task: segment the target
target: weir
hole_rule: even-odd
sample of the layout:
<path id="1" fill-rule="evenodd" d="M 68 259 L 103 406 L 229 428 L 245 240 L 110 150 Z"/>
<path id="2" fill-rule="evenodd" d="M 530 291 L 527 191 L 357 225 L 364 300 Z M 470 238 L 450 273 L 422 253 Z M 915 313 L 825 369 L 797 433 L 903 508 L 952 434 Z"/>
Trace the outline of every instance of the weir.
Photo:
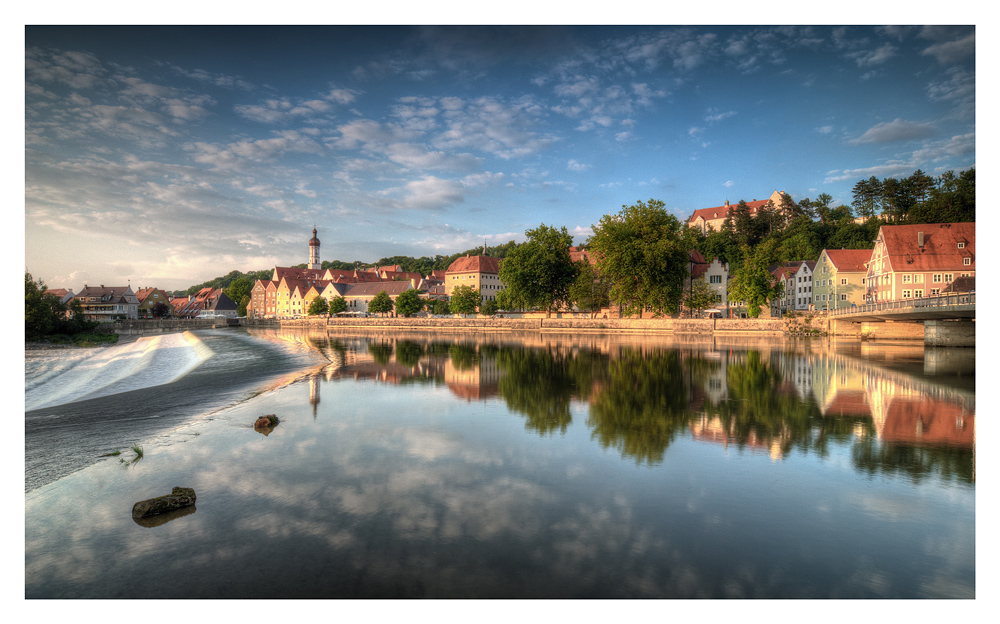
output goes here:
<path id="1" fill-rule="evenodd" d="M 213 355 L 212 351 L 190 332 L 141 339 L 127 344 L 66 354 L 61 353 L 59 358 L 40 358 L 35 362 L 27 361 L 26 366 L 35 366 L 30 383 L 26 379 L 25 396 L 25 411 L 33 410 L 165 384 L 181 378 Z"/>

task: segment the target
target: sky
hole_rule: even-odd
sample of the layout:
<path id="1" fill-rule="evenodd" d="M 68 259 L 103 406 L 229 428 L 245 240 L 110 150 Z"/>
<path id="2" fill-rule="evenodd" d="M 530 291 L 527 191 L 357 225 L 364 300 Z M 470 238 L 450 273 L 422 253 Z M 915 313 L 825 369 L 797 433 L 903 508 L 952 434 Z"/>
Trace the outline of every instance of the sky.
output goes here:
<path id="1" fill-rule="evenodd" d="M 962 170 L 976 166 L 975 26 L 590 26 L 517 27 L 31 26 L 24 28 L 24 181 L 25 270 L 51 287 L 82 289 L 85 284 L 182 289 L 228 273 L 305 263 L 314 226 L 321 242 L 321 260 L 372 262 L 395 255 L 434 257 L 525 238 L 524 231 L 542 224 L 567 228 L 579 245 L 603 216 L 641 200 L 657 199 L 683 221 L 696 209 L 766 198 L 775 190 L 787 191 L 796 201 L 826 193 L 848 205 L 854 184 L 863 179 Z"/>

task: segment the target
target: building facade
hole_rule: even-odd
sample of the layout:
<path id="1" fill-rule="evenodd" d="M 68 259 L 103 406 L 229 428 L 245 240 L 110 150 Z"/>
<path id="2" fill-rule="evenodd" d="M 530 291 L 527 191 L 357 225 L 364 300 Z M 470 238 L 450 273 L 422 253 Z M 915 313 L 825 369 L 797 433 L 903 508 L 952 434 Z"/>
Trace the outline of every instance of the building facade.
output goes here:
<path id="1" fill-rule="evenodd" d="M 695 210 L 688 222 L 688 226 L 699 229 L 704 234 L 708 234 L 710 230 L 720 231 L 727 216 L 735 209 L 738 204 L 730 204 L 727 199 L 722 206 Z M 754 200 L 746 202 L 752 216 L 756 216 L 761 209 L 771 202 L 776 209 L 780 208 L 785 192 L 776 190 L 767 200 Z"/>
<path id="2" fill-rule="evenodd" d="M 867 269 L 865 287 L 865 300 L 869 303 L 919 298 L 938 295 L 958 277 L 975 277 L 975 223 L 942 223 L 944 224 L 884 225 L 880 228 Z"/>
<path id="3" fill-rule="evenodd" d="M 86 320 L 102 322 L 109 322 L 121 319 L 136 319 L 138 315 L 139 300 L 130 287 L 106 287 L 102 285 L 98 287 L 92 287 L 85 285 L 82 291 L 73 298 L 80 302 Z"/>
<path id="4" fill-rule="evenodd" d="M 495 300 L 498 293 L 504 290 L 505 286 L 499 277 L 499 271 L 500 259 L 482 255 L 474 256 L 469 255 L 456 259 L 448 268 L 445 273 L 445 294 L 450 298 L 457 286 L 470 286 L 477 290 L 481 293 L 481 303 L 490 300 Z"/>
<path id="5" fill-rule="evenodd" d="M 813 282 L 813 302 L 816 310 L 829 310 L 860 305 L 865 302 L 865 283 L 867 276 L 867 264 L 871 257 L 872 249 L 850 249 L 832 250 L 824 249 L 816 264 Z"/>

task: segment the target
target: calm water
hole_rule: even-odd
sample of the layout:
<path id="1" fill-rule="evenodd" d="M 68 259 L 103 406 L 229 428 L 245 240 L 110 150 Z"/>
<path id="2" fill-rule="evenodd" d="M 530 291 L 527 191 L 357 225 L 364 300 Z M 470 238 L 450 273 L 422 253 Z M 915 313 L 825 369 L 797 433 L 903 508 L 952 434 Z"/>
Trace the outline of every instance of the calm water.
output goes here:
<path id="1" fill-rule="evenodd" d="M 143 439 L 143 458 L 126 451 L 26 493 L 25 593 L 28 598 L 651 597 L 674 598 L 975 598 L 975 351 L 845 343 L 594 336 L 363 333 L 313 336 L 292 332 L 219 330 L 211 356 L 177 381 L 156 387 L 164 397 L 181 388 L 192 403 L 228 389 L 248 358 L 278 362 L 283 376 L 260 372 L 227 398 L 230 409 L 191 410 L 188 418 Z M 129 515 L 134 502 L 170 492 L 172 486 L 194 487 L 198 505 L 152 526 L 139 525 Z M 266 436 L 251 429 L 255 417 L 275 413 L 282 422 Z M 53 429 L 80 405 L 71 403 L 49 417 Z M 190 366 L 190 357 L 178 357 L 173 367 Z"/>

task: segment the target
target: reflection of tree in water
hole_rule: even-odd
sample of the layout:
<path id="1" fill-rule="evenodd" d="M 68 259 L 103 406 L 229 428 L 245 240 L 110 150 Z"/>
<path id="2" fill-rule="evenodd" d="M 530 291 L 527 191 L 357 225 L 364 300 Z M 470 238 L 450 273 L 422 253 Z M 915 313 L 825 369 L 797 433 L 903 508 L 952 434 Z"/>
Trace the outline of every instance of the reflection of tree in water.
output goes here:
<path id="1" fill-rule="evenodd" d="M 471 370 L 480 365 L 480 355 L 476 345 L 473 343 L 460 343 L 451 345 L 448 350 L 451 360 L 452 366 L 459 371 L 464 371 Z"/>
<path id="2" fill-rule="evenodd" d="M 906 474 L 914 483 L 918 483 L 932 475 L 937 475 L 947 481 L 954 480 L 971 484 L 975 482 L 973 449 L 954 447 L 931 447 L 902 445 L 878 441 L 874 436 L 868 436 L 852 447 L 852 458 L 855 468 L 871 477 L 881 473 L 894 474 Z"/>
<path id="3" fill-rule="evenodd" d="M 368 352 L 371 354 L 375 362 L 381 366 L 386 366 L 390 360 L 393 353 L 393 344 L 389 341 L 368 341 L 367 346 Z"/>
<path id="4" fill-rule="evenodd" d="M 747 351 L 745 357 L 730 358 L 727 367 L 727 379 L 728 399 L 717 405 L 707 405 L 705 411 L 708 416 L 719 418 L 730 439 L 741 447 L 752 442 L 767 445 L 778 444 L 783 456 L 796 444 L 811 446 L 813 439 L 813 425 L 821 414 L 815 402 L 802 400 L 790 386 L 783 387 L 784 375 L 774 359 L 765 362 L 758 351 Z"/>
<path id="5" fill-rule="evenodd" d="M 498 392 L 511 410 L 527 416 L 525 427 L 544 435 L 556 432 L 564 433 L 571 422 L 570 403 L 574 396 L 581 398 L 589 388 L 589 380 L 579 378 L 579 374 L 590 371 L 581 366 L 581 362 L 589 360 L 588 354 L 573 358 L 569 353 L 550 348 L 544 349 L 521 347 L 503 347 L 496 351 L 496 365 L 502 373 L 498 381 Z"/>
<path id="6" fill-rule="evenodd" d="M 408 340 L 399 340 L 396 344 L 396 361 L 403 366 L 414 367 L 418 365 L 421 357 L 424 355 L 424 346 Z"/>
<path id="7" fill-rule="evenodd" d="M 625 456 L 634 458 L 637 463 L 655 464 L 662 461 L 664 452 L 680 430 L 688 426 L 694 415 L 689 409 L 689 390 L 679 351 L 660 351 L 645 354 L 633 348 L 622 348 L 617 358 L 610 360 L 604 387 L 592 397 L 588 424 L 592 430 L 592 435 L 604 448 L 615 447 Z"/>

